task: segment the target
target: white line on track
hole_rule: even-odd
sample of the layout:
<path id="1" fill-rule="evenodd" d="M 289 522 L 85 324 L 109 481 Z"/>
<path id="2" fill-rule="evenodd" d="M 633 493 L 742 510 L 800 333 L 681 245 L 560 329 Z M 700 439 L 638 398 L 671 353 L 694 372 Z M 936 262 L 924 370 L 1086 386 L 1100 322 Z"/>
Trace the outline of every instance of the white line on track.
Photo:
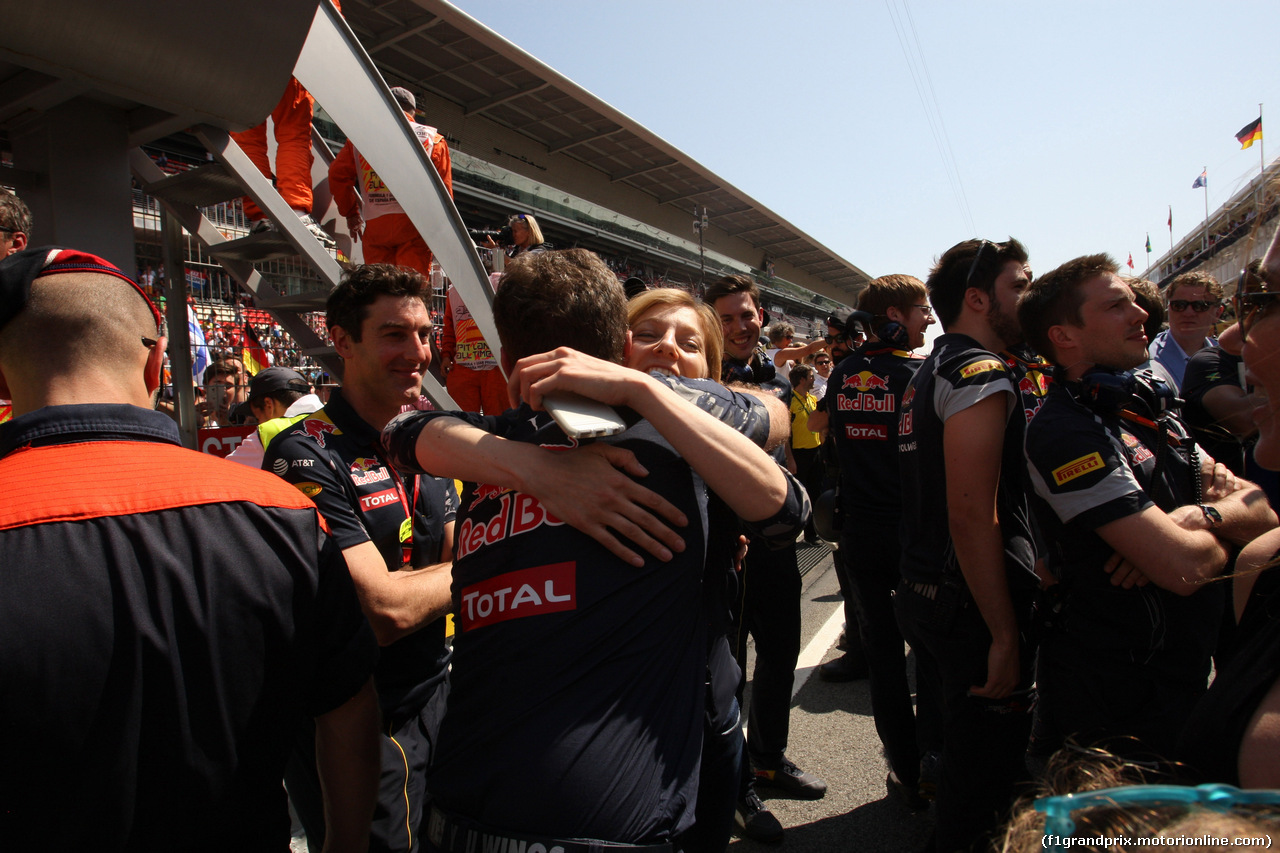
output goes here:
<path id="1" fill-rule="evenodd" d="M 842 603 L 837 605 L 831 615 L 802 651 L 798 658 L 792 692 L 792 701 L 821 662 L 823 658 L 836 642 L 843 628 L 844 618 L 844 609 Z"/>

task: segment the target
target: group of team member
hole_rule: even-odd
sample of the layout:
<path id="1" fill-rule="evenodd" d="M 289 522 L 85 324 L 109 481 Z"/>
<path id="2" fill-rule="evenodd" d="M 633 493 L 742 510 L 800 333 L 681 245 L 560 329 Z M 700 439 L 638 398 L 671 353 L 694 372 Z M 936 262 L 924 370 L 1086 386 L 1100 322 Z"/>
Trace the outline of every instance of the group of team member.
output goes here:
<path id="1" fill-rule="evenodd" d="M 260 430 L 264 469 L 293 484 L 179 451 L 175 431 L 141 411 L 158 383 L 159 319 L 138 287 L 99 258 L 31 249 L 1 265 L 0 378 L 18 416 L 0 435 L 0 466 L 47 473 L 55 488 L 13 503 L 0 540 L 20 568 L 5 585 L 6 684 L 37 699 L 4 703 L 1 839 L 59 849 L 92 837 L 115 849 L 152 849 L 196 830 L 195 848 L 276 846 L 287 823 L 270 783 L 283 777 L 311 841 L 335 850 L 599 849 L 723 851 L 732 823 L 771 830 L 756 784 L 820 798 L 827 785 L 786 759 L 790 692 L 800 641 L 795 541 L 810 513 L 805 491 L 778 461 L 790 431 L 783 398 L 792 394 L 758 344 L 763 312 L 751 281 L 731 275 L 708 290 L 706 305 L 659 290 L 626 304 L 615 276 L 587 251 L 535 253 L 511 267 L 493 304 L 504 366 L 521 405 L 501 416 L 417 411 L 431 328 L 422 275 L 379 264 L 352 270 L 330 299 L 328 324 L 346 376 L 326 406 Z M 938 752 L 937 849 L 950 851 L 982 843 L 1024 778 L 1034 693 L 1043 743 L 1132 736 L 1138 749 L 1174 757 L 1179 733 L 1204 690 L 1221 599 L 1205 580 L 1223 571 L 1229 543 L 1242 546 L 1277 525 L 1261 492 L 1199 453 L 1155 386 L 1128 372 L 1148 358 L 1142 311 L 1106 256 L 1081 257 L 1032 282 L 1025 249 L 1014 242 L 965 241 L 944 253 L 926 281 L 891 275 L 872 282 L 858 305 L 868 341 L 851 351 L 847 323 L 824 348 L 834 365 L 822 409 L 805 414 L 833 434 L 842 469 L 840 570 L 870 667 L 875 724 L 887 750 L 890 792 L 919 809 L 922 757 Z M 593 444 L 568 436 L 544 410 L 545 399 L 567 391 L 602 401 L 628 414 L 628 430 Z M 56 768 L 82 767 L 85 791 L 113 783 L 114 796 L 51 829 Z M 742 741 L 739 718 L 747 633 L 757 640 L 749 741 Z M 1040 587 L 1057 582 L 1055 622 L 1033 637 Z M 913 355 L 936 312 L 945 332 L 926 360 Z M 902 641 L 916 650 L 918 707 L 913 714 Z M 49 592 L 41 569 L 55 552 L 70 571 Z M 51 626 L 33 600 L 54 601 L 64 619 Z M 452 610 L 459 630 L 450 649 L 443 619 Z M 47 330 L 82 329 L 73 347 Z M 76 467 L 93 473 L 74 482 L 56 473 Z M 263 419 L 286 411 L 258 400 Z M 69 674 L 48 687 L 45 669 Z M 752 537 L 742 562 L 738 533 Z"/>
<path id="2" fill-rule="evenodd" d="M 868 343 L 835 367 L 821 409 L 840 455 L 845 538 L 841 542 L 870 668 L 873 713 L 890 768 L 888 787 L 909 807 L 921 809 L 920 756 L 941 750 L 935 833 L 940 852 L 981 847 L 1026 779 L 1028 744 L 1047 752 L 1068 743 L 1100 744 L 1137 757 L 1191 758 L 1198 735 L 1185 727 L 1205 693 L 1224 604 L 1224 585 L 1208 582 L 1222 574 L 1230 552 L 1276 526 L 1276 518 L 1258 486 L 1234 476 L 1197 447 L 1176 414 L 1175 388 L 1134 370 L 1149 359 L 1143 311 L 1114 262 L 1103 254 L 1078 258 L 1032 281 L 1026 250 L 1013 241 L 968 240 L 942 253 L 925 284 L 904 275 L 873 280 L 858 303 L 873 333 Z M 1174 324 L 1155 353 L 1181 381 L 1187 355 L 1210 343 L 1205 332 L 1220 313 L 1220 288 L 1199 278 L 1169 287 Z M 914 718 L 901 649 L 904 636 L 916 654 L 918 694 Z M 935 310 L 944 330 L 926 359 L 913 355 Z M 867 535 L 897 525 L 900 537 Z"/>

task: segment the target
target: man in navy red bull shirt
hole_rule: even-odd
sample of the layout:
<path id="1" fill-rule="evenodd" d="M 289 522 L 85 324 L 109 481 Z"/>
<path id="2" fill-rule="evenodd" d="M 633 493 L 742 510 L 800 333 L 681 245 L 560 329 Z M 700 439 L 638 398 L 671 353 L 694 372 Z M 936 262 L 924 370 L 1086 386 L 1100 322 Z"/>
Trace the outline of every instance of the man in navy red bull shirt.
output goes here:
<path id="1" fill-rule="evenodd" d="M 458 413 L 409 413 L 390 424 L 383 436 L 398 467 L 439 471 L 479 482 L 463 494 L 453 592 L 459 618 L 450 706 L 440 733 L 440 754 L 428 782 L 435 797 L 430 840 L 438 850 L 456 853 L 493 846 L 585 852 L 606 846 L 661 851 L 684 850 L 691 825 L 707 702 L 707 632 L 702 585 L 709 542 L 707 488 L 720 495 L 764 539 L 794 540 L 808 513 L 803 489 L 756 446 L 770 433 L 778 441 L 790 433 L 784 408 L 771 418 L 760 402 L 710 382 L 647 374 L 620 366 L 628 345 L 622 289 L 611 271 L 587 251 L 576 250 L 536 255 L 509 268 L 493 308 L 503 347 L 502 357 L 525 404 L 499 418 Z M 683 545 L 662 557 L 625 562 L 567 524 L 536 495 L 547 459 L 596 452 L 607 453 L 679 509 Z M 583 450 L 541 410 L 544 396 L 562 391 L 583 394 L 643 417 L 625 432 Z M 625 521 L 617 530 L 633 542 L 644 536 L 644 530 Z M 575 347 L 542 354 L 549 342 Z"/>

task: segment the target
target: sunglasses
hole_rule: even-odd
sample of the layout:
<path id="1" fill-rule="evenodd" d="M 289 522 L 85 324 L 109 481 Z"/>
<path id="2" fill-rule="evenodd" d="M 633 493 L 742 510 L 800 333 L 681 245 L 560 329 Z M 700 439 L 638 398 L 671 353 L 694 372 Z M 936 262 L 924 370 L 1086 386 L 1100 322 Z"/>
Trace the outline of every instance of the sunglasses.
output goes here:
<path id="1" fill-rule="evenodd" d="M 1280 794 L 1272 790 L 1244 791 L 1225 784 L 1207 784 L 1194 787 L 1167 785 L 1136 785 L 1042 798 L 1035 801 L 1034 809 L 1046 815 L 1044 843 L 1046 847 L 1065 847 L 1063 840 L 1071 838 L 1077 829 L 1072 814 L 1083 809 L 1102 807 L 1121 808 L 1128 806 L 1160 807 L 1197 805 L 1213 811 L 1225 811 L 1234 806 L 1273 805 L 1280 803 Z"/>
<path id="2" fill-rule="evenodd" d="M 1175 312 L 1183 312 L 1189 307 L 1193 308 L 1196 313 L 1204 313 L 1219 305 L 1217 301 L 1203 300 L 1172 300 L 1169 304 L 1170 309 Z"/>
<path id="3" fill-rule="evenodd" d="M 1242 270 L 1238 280 L 1236 293 L 1232 300 L 1242 335 L 1247 336 L 1251 326 L 1261 319 L 1267 309 L 1275 303 L 1276 298 L 1280 296 L 1280 292 L 1269 291 L 1267 282 L 1259 277 L 1252 277 L 1261 289 L 1251 290 L 1246 289 L 1251 277 L 1247 270 Z"/>
<path id="4" fill-rule="evenodd" d="M 990 245 L 998 249 L 998 245 L 987 240 L 983 239 L 972 261 L 965 279 L 965 288 L 967 289 L 970 285 L 972 277 L 987 246 Z"/>

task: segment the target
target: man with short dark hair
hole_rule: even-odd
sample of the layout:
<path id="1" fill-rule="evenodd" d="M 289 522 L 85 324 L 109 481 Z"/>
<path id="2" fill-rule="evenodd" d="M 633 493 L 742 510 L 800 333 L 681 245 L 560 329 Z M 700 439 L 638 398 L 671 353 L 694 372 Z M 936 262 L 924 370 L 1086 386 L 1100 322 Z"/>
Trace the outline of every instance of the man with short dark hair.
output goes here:
<path id="1" fill-rule="evenodd" d="M 1059 582 L 1061 613 L 1041 644 L 1038 677 L 1040 722 L 1048 735 L 1088 744 L 1104 741 L 1115 751 L 1172 758 L 1177 734 L 1206 685 L 1222 607 L 1222 585 L 1203 583 L 1221 572 L 1227 561 L 1226 543 L 1244 544 L 1276 524 L 1276 517 L 1255 485 L 1241 481 L 1226 487 L 1214 483 L 1214 461 L 1199 451 L 1180 421 L 1166 408 L 1170 397 L 1130 371 L 1146 358 L 1145 313 L 1136 303 L 1113 258 L 1102 254 L 1079 257 L 1038 279 L 1020 299 L 1018 314 L 1032 344 L 1057 365 L 1057 380 L 1027 431 L 1026 458 L 1035 490 L 1037 515 L 1050 543 L 1049 568 Z"/>
<path id="2" fill-rule="evenodd" d="M 344 362 L 343 384 L 324 407 L 279 433 L 267 446 L 262 467 L 288 480 L 317 504 L 345 558 L 363 607 L 383 650 L 375 673 L 383 717 L 383 775 L 370 844 L 372 850 L 417 851 L 425 799 L 425 780 L 446 695 L 449 656 L 444 619 L 450 608 L 449 588 L 457 496 L 451 481 L 427 476 L 402 476 L 388 462 L 376 443 L 381 428 L 405 407 L 418 404 L 423 373 L 428 368 L 432 324 L 426 303 L 431 288 L 422 274 L 407 268 L 368 264 L 348 271 L 328 299 L 326 318 L 335 349 Z M 326 832 L 318 813 L 321 793 L 314 785 L 314 764 L 304 750 L 294 758 L 286 782 L 310 842 L 322 843 Z"/>
<path id="3" fill-rule="evenodd" d="M 723 582 L 706 558 L 707 548 L 721 553 L 730 536 L 709 519 L 727 512 L 708 503 L 709 490 L 750 523 L 760 542 L 793 541 L 807 513 L 801 488 L 756 447 L 767 431 L 781 439 L 787 431 L 785 414 L 776 423 L 760 403 L 706 380 L 688 380 L 621 367 L 630 346 L 622 290 L 612 272 L 589 251 L 571 250 L 532 255 L 511 267 L 495 297 L 494 318 L 502 343 L 502 359 L 524 404 L 498 417 L 456 413 L 408 413 L 388 425 L 383 437 L 397 467 L 450 473 L 473 483 L 463 495 L 453 593 L 459 618 L 450 706 L 440 733 L 440 754 L 427 783 L 434 796 L 430 841 L 437 851 L 629 848 L 686 849 L 708 705 L 707 581 Z M 615 460 L 683 513 L 685 547 L 651 559 L 620 560 L 623 554 L 567 525 L 538 492 L 560 498 L 543 477 L 549 463 L 586 459 L 598 451 Z M 619 434 L 593 443 L 568 437 L 542 407 L 562 390 L 633 411 L 643 419 Z M 638 545 L 645 536 L 644 527 L 622 519 L 615 528 Z"/>
<path id="4" fill-rule="evenodd" d="M 898 418 L 901 399 L 923 359 L 911 353 L 924 343 L 925 330 L 934 322 L 925 284 L 910 275 L 894 274 L 872 280 L 860 296 L 859 309 L 868 319 L 872 337 L 835 368 L 827 397 L 819 405 L 820 424 L 827 423 L 840 460 L 840 495 L 843 524 L 840 541 L 842 588 L 855 609 L 865 655 L 842 656 L 820 666 L 819 675 L 826 680 L 843 681 L 850 666 L 870 667 L 872 714 L 889 764 L 888 791 L 914 810 L 925 806 L 919 793 L 921 754 L 932 745 L 919 743 L 903 651 L 903 638 L 894 613 L 893 596 L 900 580 L 901 543 L 898 534 L 902 513 L 898 447 Z M 932 676 L 922 673 L 918 679 L 921 714 L 937 710 L 926 707 Z"/>
<path id="5" fill-rule="evenodd" d="M 203 377 L 205 400 L 200 408 L 206 419 L 203 426 L 212 427 L 233 425 L 235 422 L 233 416 L 236 409 L 245 402 L 248 391 L 248 374 L 239 358 L 227 356 L 216 359 L 207 369 Z"/>
<path id="6" fill-rule="evenodd" d="M 361 849 L 368 833 L 377 775 L 377 704 L 370 676 L 378 651 L 342 560 L 313 504 L 274 477 L 182 448 L 174 421 L 150 408 L 160 381 L 165 343 L 159 313 L 135 283 L 101 258 L 72 250 L 42 248 L 23 251 L 0 263 L 0 396 L 12 397 L 16 418 L 0 428 L 0 476 L 7 498 L 0 510 L 0 685 L 0 850 L 281 850 L 287 848 L 289 820 L 281 779 L 291 744 L 303 720 L 312 717 L 333 849 Z"/>
<path id="7" fill-rule="evenodd" d="M 802 798 L 817 799 L 825 795 L 827 783 L 797 766 L 785 756 L 788 737 L 792 686 L 800 649 L 802 584 L 797 559 L 795 542 L 774 549 L 760 543 L 749 547 L 742 569 L 741 600 L 736 615 L 738 621 L 736 651 L 740 667 L 746 671 L 748 634 L 755 639 L 756 660 L 752 680 L 752 699 L 749 707 L 747 746 L 749 765 L 745 767 L 737 818 L 741 834 L 760 839 L 775 840 L 782 838 L 782 826 L 756 795 L 755 786 L 773 786 Z M 703 299 L 719 316 L 725 339 L 722 374 L 724 381 L 756 384 L 788 403 L 791 389 L 758 343 L 763 317 L 758 288 L 747 276 L 731 275 L 719 279 L 708 288 Z M 775 451 L 775 458 L 781 465 L 784 459 Z"/>
<path id="8" fill-rule="evenodd" d="M 1223 311 L 1221 286 L 1212 275 L 1199 271 L 1193 271 L 1176 276 L 1166 288 L 1165 300 L 1168 311 L 1169 328 L 1155 337 L 1150 343 L 1150 357 L 1164 366 L 1181 388 L 1188 359 L 1202 348 L 1215 345 L 1214 328 Z"/>
<path id="9" fill-rule="evenodd" d="M 26 248 L 33 226 L 33 220 L 29 208 L 19 197 L 7 191 L 0 190 L 0 260 Z"/>
<path id="10" fill-rule="evenodd" d="M 900 398 L 898 441 L 903 501 L 901 581 L 894 602 L 904 636 L 926 666 L 938 672 L 941 686 L 943 752 L 937 798 L 937 850 L 966 850 L 995 829 L 1026 772 L 1023 759 L 1029 735 L 1033 652 L 1028 635 L 1037 580 L 1021 453 L 1025 417 L 1014 372 L 997 353 L 1023 339 L 1014 311 L 1018 295 L 1028 282 L 1026 249 L 1013 238 L 1004 243 L 971 239 L 948 249 L 934 266 L 925 286 L 944 331 Z"/>

